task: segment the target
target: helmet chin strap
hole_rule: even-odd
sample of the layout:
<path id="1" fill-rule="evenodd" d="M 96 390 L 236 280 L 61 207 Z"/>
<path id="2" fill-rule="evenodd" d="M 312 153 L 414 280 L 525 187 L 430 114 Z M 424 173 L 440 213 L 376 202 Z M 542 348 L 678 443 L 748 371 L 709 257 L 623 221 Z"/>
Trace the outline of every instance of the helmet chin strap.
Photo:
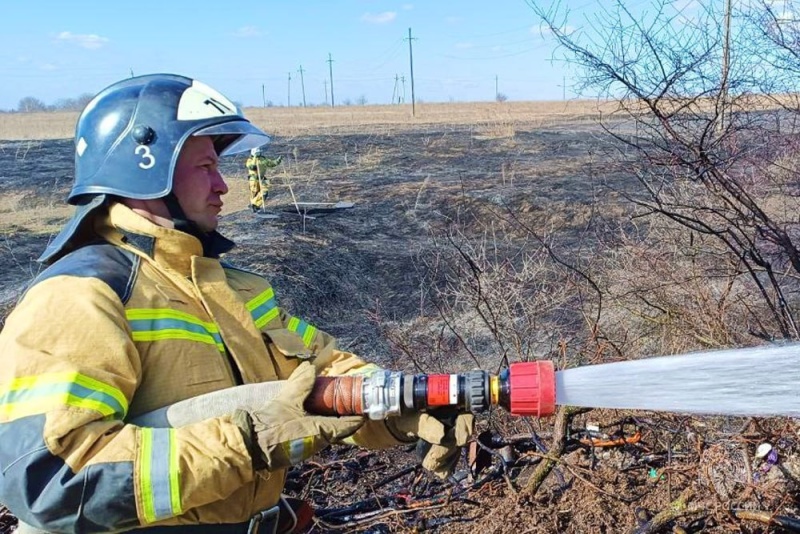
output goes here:
<path id="1" fill-rule="evenodd" d="M 197 233 L 202 233 L 195 223 L 188 219 L 177 198 L 174 192 L 170 191 L 168 195 L 162 198 L 164 201 L 171 217 L 175 228 L 183 232 L 188 233 L 196 237 L 200 237 Z"/>
<path id="2" fill-rule="evenodd" d="M 202 244 L 204 256 L 216 258 L 221 254 L 233 248 L 234 243 L 227 239 L 216 231 L 209 232 L 205 232 L 198 227 L 196 223 L 187 217 L 178 200 L 173 191 L 163 198 L 172 219 L 175 229 L 193 236 L 197 238 Z"/>

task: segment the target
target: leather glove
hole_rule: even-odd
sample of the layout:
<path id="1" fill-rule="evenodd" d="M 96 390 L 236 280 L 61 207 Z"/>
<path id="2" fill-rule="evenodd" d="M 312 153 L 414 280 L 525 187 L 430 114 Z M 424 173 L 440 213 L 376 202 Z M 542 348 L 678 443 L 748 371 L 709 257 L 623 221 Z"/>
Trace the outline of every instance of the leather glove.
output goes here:
<path id="1" fill-rule="evenodd" d="M 449 414 L 433 412 L 409 415 L 388 419 L 386 423 L 389 430 L 400 440 L 419 438 L 417 446 L 417 452 L 422 459 L 422 466 L 433 473 L 439 478 L 444 479 L 451 475 L 460 457 L 461 450 L 468 442 L 473 431 L 474 419 L 473 414 Z"/>
<path id="2" fill-rule="evenodd" d="M 360 416 L 334 417 L 309 415 L 304 411 L 303 404 L 313 387 L 316 376 L 315 368 L 308 362 L 304 362 L 292 373 L 277 399 L 266 402 L 264 406 L 249 413 L 251 423 L 250 440 L 246 434 L 244 440 L 250 444 L 251 454 L 255 453 L 254 460 L 254 468 L 264 467 L 271 471 L 289 467 L 307 459 L 326 447 L 332 442 L 352 434 L 363 424 L 364 418 Z M 241 414 L 236 413 L 233 419 L 242 429 Z M 253 446 L 253 435 L 258 447 Z"/>

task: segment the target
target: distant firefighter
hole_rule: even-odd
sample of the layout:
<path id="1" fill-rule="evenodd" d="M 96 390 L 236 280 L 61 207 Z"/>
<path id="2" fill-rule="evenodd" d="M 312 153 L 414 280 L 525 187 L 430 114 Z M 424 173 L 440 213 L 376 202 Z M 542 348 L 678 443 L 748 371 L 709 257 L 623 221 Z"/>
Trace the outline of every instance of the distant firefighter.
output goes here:
<path id="1" fill-rule="evenodd" d="M 250 207 L 253 212 L 262 211 L 265 206 L 265 202 L 268 197 L 270 181 L 267 170 L 277 166 L 282 162 L 282 157 L 270 158 L 264 155 L 264 148 L 258 147 L 252 149 L 246 163 L 248 174 L 250 193 Z"/>

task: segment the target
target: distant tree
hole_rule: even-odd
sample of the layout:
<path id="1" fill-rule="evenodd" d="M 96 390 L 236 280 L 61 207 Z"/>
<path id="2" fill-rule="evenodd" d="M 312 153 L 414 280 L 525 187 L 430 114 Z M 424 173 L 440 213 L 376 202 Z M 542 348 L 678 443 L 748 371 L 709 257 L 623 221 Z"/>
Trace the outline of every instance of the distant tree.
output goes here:
<path id="1" fill-rule="evenodd" d="M 29 96 L 21 99 L 18 104 L 17 111 L 22 112 L 38 112 L 47 110 L 47 107 L 44 102 L 39 99 L 34 97 Z"/>
<path id="2" fill-rule="evenodd" d="M 369 102 L 368 101 L 365 95 L 362 95 L 358 97 L 356 101 L 357 105 L 361 105 L 362 106 L 367 104 Z"/>
<path id="3" fill-rule="evenodd" d="M 508 99 L 507 95 L 506 95 L 503 93 L 498 92 L 495 98 L 496 102 L 506 102 Z"/>
<path id="4" fill-rule="evenodd" d="M 83 93 L 76 98 L 76 110 L 83 110 L 94 97 L 94 94 L 90 93 Z"/>
<path id="5" fill-rule="evenodd" d="M 57 110 L 64 110 L 71 109 L 74 105 L 73 99 L 63 98 L 56 101 L 52 107 Z"/>
<path id="6" fill-rule="evenodd" d="M 347 98 L 343 100 L 342 105 L 346 106 L 350 106 L 352 105 L 352 101 L 348 98 Z"/>
<path id="7" fill-rule="evenodd" d="M 90 93 L 84 93 L 75 98 L 64 98 L 57 100 L 52 106 L 48 106 L 48 110 L 57 111 L 82 111 L 94 96 Z"/>

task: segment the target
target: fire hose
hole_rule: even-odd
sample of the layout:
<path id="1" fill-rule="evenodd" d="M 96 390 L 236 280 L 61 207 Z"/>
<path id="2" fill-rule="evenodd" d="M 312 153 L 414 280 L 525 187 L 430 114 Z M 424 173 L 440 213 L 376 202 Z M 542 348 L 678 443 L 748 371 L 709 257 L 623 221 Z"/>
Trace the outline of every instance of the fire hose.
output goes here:
<path id="1" fill-rule="evenodd" d="M 549 361 L 515 363 L 495 374 L 480 370 L 451 374 L 412 374 L 382 370 L 363 375 L 318 377 L 312 391 L 303 404 L 307 412 L 319 415 L 365 415 L 374 420 L 443 408 L 464 412 L 480 413 L 494 406 L 500 406 L 514 415 L 544 417 L 553 415 L 555 407 L 555 375 L 553 363 Z M 285 380 L 242 385 L 213 392 L 186 400 L 134 417 L 131 422 L 140 426 L 153 427 L 178 427 L 231 413 L 238 409 L 253 410 L 279 395 Z"/>

